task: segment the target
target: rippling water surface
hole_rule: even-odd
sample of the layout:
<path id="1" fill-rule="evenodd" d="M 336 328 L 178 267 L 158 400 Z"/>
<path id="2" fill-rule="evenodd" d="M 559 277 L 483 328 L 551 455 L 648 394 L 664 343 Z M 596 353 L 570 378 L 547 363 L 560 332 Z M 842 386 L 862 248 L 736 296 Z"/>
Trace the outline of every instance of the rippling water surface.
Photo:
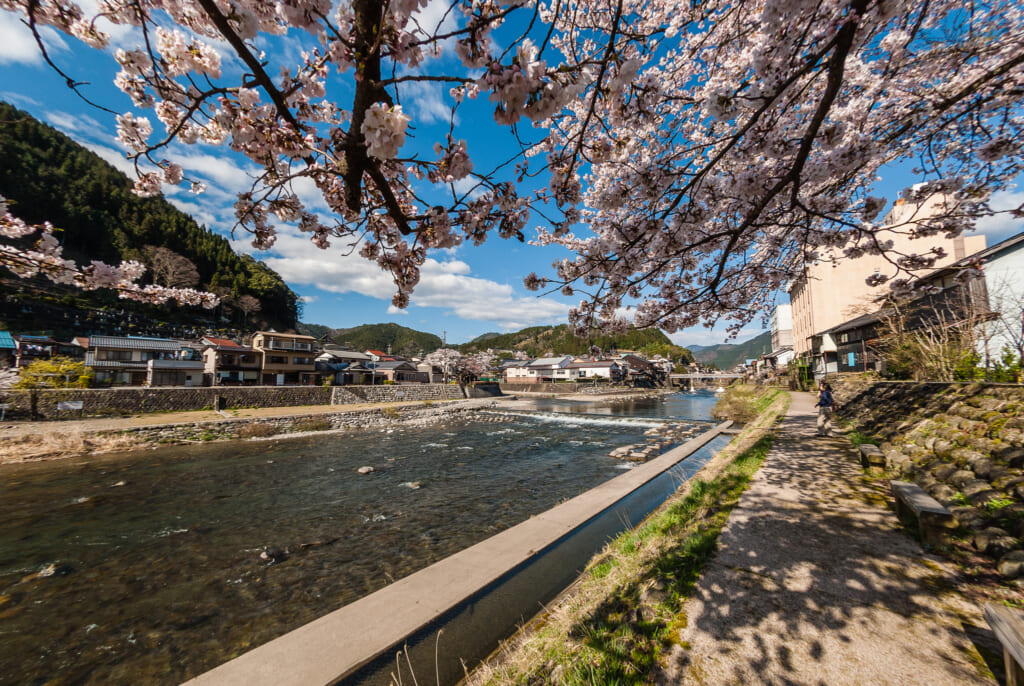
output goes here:
<path id="1" fill-rule="evenodd" d="M 0 468 L 0 684 L 175 684 L 614 477 L 629 466 L 606 455 L 615 447 L 638 441 L 647 428 L 666 419 L 707 419 L 715 400 L 709 392 L 607 406 L 540 400 L 527 412 L 505 413 L 502 423 L 465 420 L 428 427 L 321 434 L 301 438 L 194 445 Z M 260 555 L 267 546 L 287 551 L 287 559 L 270 565 Z M 359 476 L 355 470 L 368 464 L 377 471 Z"/>

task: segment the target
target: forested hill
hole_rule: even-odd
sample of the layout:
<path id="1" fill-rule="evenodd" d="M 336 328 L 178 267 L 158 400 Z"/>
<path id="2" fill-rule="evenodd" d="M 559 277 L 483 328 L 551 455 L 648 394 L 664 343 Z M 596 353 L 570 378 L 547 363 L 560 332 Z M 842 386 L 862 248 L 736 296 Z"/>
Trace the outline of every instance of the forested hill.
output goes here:
<path id="1" fill-rule="evenodd" d="M 721 344 L 710 346 L 692 346 L 692 351 L 696 360 L 702 364 L 713 365 L 722 370 L 727 370 L 750 359 L 771 351 L 771 332 L 765 332 L 750 340 L 736 344 Z"/>
<path id="2" fill-rule="evenodd" d="M 346 348 L 359 351 L 370 350 L 390 351 L 395 354 L 407 356 L 416 356 L 430 353 L 442 346 L 442 339 L 436 335 L 415 330 L 392 323 L 368 324 L 350 328 L 333 329 L 315 324 L 300 323 L 296 329 L 301 333 L 327 339 Z"/>
<path id="3" fill-rule="evenodd" d="M 566 324 L 555 326 L 545 326 L 529 327 L 518 332 L 506 334 L 488 333 L 478 337 L 471 342 L 454 347 L 465 353 L 487 350 L 519 350 L 532 357 L 540 357 L 550 353 L 558 354 L 587 355 L 591 345 L 596 345 L 606 352 L 613 350 L 634 350 L 650 355 L 660 355 L 686 363 L 692 361 L 692 356 L 687 349 L 674 345 L 662 331 L 656 329 L 636 330 L 613 336 L 595 335 L 589 339 L 581 339 L 574 336 Z"/>
<path id="4" fill-rule="evenodd" d="M 154 248 L 166 248 L 194 263 L 198 278 L 197 287 L 225 295 L 227 307 L 248 295 L 259 299 L 259 311 L 252 311 L 251 300 L 233 309 L 236 318 L 240 309 L 253 321 L 280 329 L 291 329 L 297 321 L 297 297 L 275 271 L 250 257 L 234 253 L 226 238 L 211 232 L 162 198 L 141 198 L 131 193 L 132 181 L 101 158 L 59 132 L 6 103 L 0 102 L 0 194 L 12 201 L 12 213 L 33 224 L 49 221 L 60 230 L 66 256 L 80 262 L 91 258 L 116 263 L 124 259 L 139 259 L 146 263 Z"/>

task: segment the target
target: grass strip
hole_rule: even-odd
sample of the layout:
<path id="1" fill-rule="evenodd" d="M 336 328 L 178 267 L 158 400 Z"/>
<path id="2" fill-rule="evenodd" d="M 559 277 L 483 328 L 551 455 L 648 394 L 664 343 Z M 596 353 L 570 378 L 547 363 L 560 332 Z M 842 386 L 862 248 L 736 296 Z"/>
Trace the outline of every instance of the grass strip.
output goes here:
<path id="1" fill-rule="evenodd" d="M 640 526 L 617 537 L 590 564 L 577 582 L 556 604 L 491 659 L 467 677 L 468 685 L 537 684 L 557 683 L 578 686 L 652 683 L 663 656 L 671 649 L 686 621 L 682 608 L 708 559 L 714 554 L 719 535 L 731 511 L 770 449 L 773 428 L 789 406 L 788 393 L 772 393 L 763 411 L 693 479 L 684 484 L 672 498 Z"/>

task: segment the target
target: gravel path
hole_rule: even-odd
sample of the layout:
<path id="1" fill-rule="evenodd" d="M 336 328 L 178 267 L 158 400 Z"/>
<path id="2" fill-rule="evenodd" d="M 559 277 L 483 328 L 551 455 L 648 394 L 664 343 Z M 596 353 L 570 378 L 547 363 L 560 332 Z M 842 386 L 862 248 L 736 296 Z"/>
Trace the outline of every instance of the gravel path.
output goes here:
<path id="1" fill-rule="evenodd" d="M 975 635 L 986 631 L 978 609 L 953 591 L 951 571 L 905 534 L 878 491 L 866 485 L 852 447 L 844 438 L 816 438 L 811 394 L 793 394 L 793 402 L 764 463 L 731 515 L 720 539 L 720 550 L 705 570 L 684 610 L 688 622 L 665 676 L 667 683 L 820 685 L 903 684 L 955 685 L 996 683 L 983 674 L 982 661 L 964 629 Z"/>

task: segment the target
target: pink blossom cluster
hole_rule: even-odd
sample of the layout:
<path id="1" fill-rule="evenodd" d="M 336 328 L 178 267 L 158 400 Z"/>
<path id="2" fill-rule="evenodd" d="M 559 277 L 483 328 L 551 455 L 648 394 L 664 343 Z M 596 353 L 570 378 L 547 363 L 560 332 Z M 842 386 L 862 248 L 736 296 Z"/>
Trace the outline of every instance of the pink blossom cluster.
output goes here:
<path id="1" fill-rule="evenodd" d="M 898 189 L 877 190 L 879 171 L 888 164 L 915 159 L 923 185 L 909 191 L 908 202 L 940 194 L 950 199 L 941 215 L 897 229 L 916 235 L 959 234 L 988 213 L 991 193 L 1009 186 L 1021 167 L 1024 120 L 1019 95 L 1024 89 L 1024 7 L 1012 0 L 982 3 L 855 0 L 715 0 L 681 3 L 664 0 L 507 0 L 454 0 L 441 23 L 430 19 L 427 0 L 393 0 L 387 3 L 319 0 L 146 0 L 105 0 L 98 8 L 72 0 L 0 0 L 0 9 L 18 13 L 37 34 L 46 25 L 101 48 L 108 41 L 96 28 L 96 18 L 140 29 L 138 47 L 116 50 L 116 82 L 138 110 L 151 109 L 164 130 L 155 136 L 149 118 L 130 111 L 118 118 L 118 136 L 138 165 L 137 193 L 153 196 L 165 184 L 198 183 L 164 152 L 172 142 L 228 145 L 260 168 L 255 181 L 236 203 L 237 220 L 263 249 L 274 243 L 277 222 L 297 223 L 315 244 L 326 249 L 336 237 L 389 272 L 396 283 L 395 305 L 407 304 L 429 250 L 498 236 L 522 240 L 532 216 L 544 221 L 533 243 L 560 246 L 571 252 L 548 277 L 530 276 L 525 284 L 583 298 L 569 316 L 578 331 L 621 326 L 620 308 L 632 306 L 636 324 L 673 330 L 730 317 L 736 329 L 771 306 L 779 290 L 824 251 L 891 254 L 877 236 Z M 489 170 L 476 163 L 456 129 L 459 105 L 482 94 L 495 104 L 494 123 L 511 130 L 518 160 Z M 399 105 L 413 82 L 448 89 L 452 124 L 443 139 L 410 151 L 406 134 L 416 122 Z M 324 218 L 303 205 L 295 185 L 315 185 L 333 216 Z M 935 256 L 891 255 L 895 273 L 925 268 Z M 255 47 L 268 40 L 295 40 L 300 49 L 268 54 Z M 454 181 L 473 180 L 474 192 L 456 193 Z M 337 92 L 352 93 L 344 106 L 330 99 Z M 434 60 L 451 49 L 459 60 Z M 546 183 L 522 189 L 540 174 Z"/>
<path id="2" fill-rule="evenodd" d="M 0 243 L 0 265 L 23 279 L 41 275 L 55 283 L 74 286 L 84 290 L 113 289 L 123 298 L 158 304 L 174 301 L 182 305 L 201 306 L 208 309 L 215 307 L 220 301 L 211 293 L 190 289 L 169 288 L 157 285 L 142 285 L 137 282 L 146 272 L 145 266 L 136 261 L 126 261 L 115 267 L 96 260 L 83 268 L 62 257 L 62 247 L 54 234 L 55 228 L 49 223 L 36 226 L 27 223 L 10 213 L 7 200 L 0 195 L 0 237 L 10 240 L 22 241 L 38 233 L 38 237 L 31 248 L 27 249 L 9 244 Z"/>

